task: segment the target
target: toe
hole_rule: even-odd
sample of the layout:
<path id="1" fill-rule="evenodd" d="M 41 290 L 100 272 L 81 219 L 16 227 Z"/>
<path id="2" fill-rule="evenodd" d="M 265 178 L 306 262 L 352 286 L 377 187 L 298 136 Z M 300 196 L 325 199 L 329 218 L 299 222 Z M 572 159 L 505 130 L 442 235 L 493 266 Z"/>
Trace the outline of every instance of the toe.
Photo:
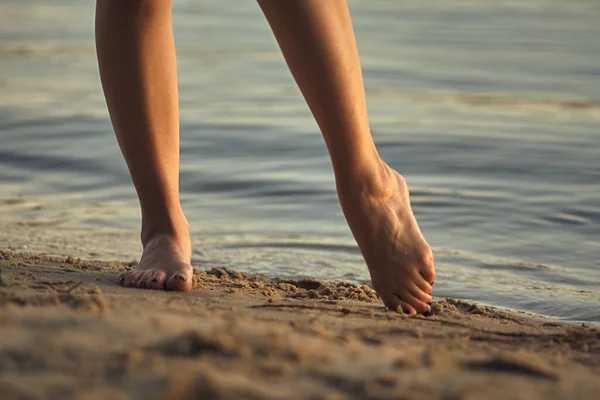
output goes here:
<path id="1" fill-rule="evenodd" d="M 135 270 L 125 275 L 122 285 L 126 287 L 130 287 L 135 286 L 137 282 L 141 277 L 143 273 L 144 272 L 136 271 Z"/>
<path id="2" fill-rule="evenodd" d="M 164 272 L 160 271 L 156 271 L 152 277 L 148 285 L 149 288 L 154 289 L 162 289 L 164 286 L 166 275 Z"/>
<path id="3" fill-rule="evenodd" d="M 155 273 L 154 271 L 146 271 L 140 278 L 136 284 L 136 287 L 141 288 L 148 288 L 150 283 L 150 281 Z"/>
<path id="4" fill-rule="evenodd" d="M 427 294 L 431 294 L 432 292 L 432 288 L 431 283 L 428 282 L 422 275 L 418 274 L 417 274 L 413 277 L 413 281 L 416 287 L 420 290 Z"/>
<path id="5" fill-rule="evenodd" d="M 408 291 L 405 291 L 397 296 L 404 301 L 409 304 L 415 309 L 417 313 L 422 314 L 427 313 L 431 311 L 431 307 L 425 302 L 420 300 Z"/>
<path id="6" fill-rule="evenodd" d="M 404 313 L 410 315 L 415 315 L 418 313 L 417 312 L 414 307 L 407 303 L 401 300 L 398 300 L 398 305 L 394 311 Z"/>
<path id="7" fill-rule="evenodd" d="M 432 296 L 425 292 L 415 285 L 411 288 L 409 290 L 410 294 L 412 295 L 417 299 L 426 304 L 430 305 L 432 302 Z"/>
<path id="8" fill-rule="evenodd" d="M 402 300 L 396 295 L 390 295 L 382 297 L 384 304 L 391 310 L 403 314 L 415 315 L 417 312 L 413 306 Z"/>
<path id="9" fill-rule="evenodd" d="M 415 260 L 417 265 L 419 266 L 419 271 L 423 278 L 430 284 L 432 284 L 435 278 L 434 259 L 433 253 L 430 247 L 428 245 L 420 252 L 420 256 Z"/>
<path id="10" fill-rule="evenodd" d="M 421 275 L 424 279 L 427 282 L 431 285 L 433 284 L 435 277 L 435 273 L 433 264 L 433 260 L 431 259 L 430 261 L 423 264 L 419 271 Z"/>
<path id="11" fill-rule="evenodd" d="M 124 285 L 125 280 L 127 275 L 128 275 L 130 271 L 122 271 L 118 276 L 118 282 L 122 285 Z"/>
<path id="12" fill-rule="evenodd" d="M 187 276 L 183 273 L 176 273 L 167 279 L 165 286 L 166 290 L 187 291 L 191 290 L 192 284 L 191 280 L 191 276 Z"/>
<path id="13" fill-rule="evenodd" d="M 420 273 L 424 280 L 431 285 L 433 285 L 435 277 L 435 274 L 433 268 L 431 269 L 421 270 Z"/>

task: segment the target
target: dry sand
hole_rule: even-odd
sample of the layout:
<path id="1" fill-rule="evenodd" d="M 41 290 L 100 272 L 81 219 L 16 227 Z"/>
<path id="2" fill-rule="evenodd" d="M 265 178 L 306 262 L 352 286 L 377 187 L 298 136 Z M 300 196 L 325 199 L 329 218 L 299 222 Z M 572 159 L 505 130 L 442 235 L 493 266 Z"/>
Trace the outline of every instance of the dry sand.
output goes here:
<path id="1" fill-rule="evenodd" d="M 432 317 L 410 317 L 386 311 L 369 287 L 309 280 L 284 282 L 222 269 L 196 273 L 196 288 L 187 294 L 124 288 L 117 286 L 116 274 L 132 265 L 0 251 L 0 399 L 395 399 L 402 398 L 445 399 L 568 399 L 599 399 L 600 392 L 600 331 L 589 327 L 567 325 L 449 299 L 436 301 Z"/>

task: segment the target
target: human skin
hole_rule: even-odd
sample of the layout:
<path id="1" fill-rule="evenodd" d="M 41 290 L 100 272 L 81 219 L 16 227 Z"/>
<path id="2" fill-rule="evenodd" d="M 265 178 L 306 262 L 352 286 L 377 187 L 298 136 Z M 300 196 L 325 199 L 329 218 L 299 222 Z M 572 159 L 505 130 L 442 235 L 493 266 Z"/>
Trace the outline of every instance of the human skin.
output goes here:
<path id="1" fill-rule="evenodd" d="M 430 312 L 431 293 L 434 276 L 433 255 L 419 228 L 411 209 L 407 184 L 403 177 L 381 160 L 370 133 L 361 68 L 349 11 L 345 0 L 308 0 L 298 1 L 258 0 L 259 4 L 271 27 L 288 65 L 321 131 L 331 158 L 338 196 L 347 221 L 367 264 L 374 288 L 388 308 L 412 314 Z M 186 291 L 192 289 L 191 245 L 188 226 L 179 202 L 179 127 L 176 60 L 172 26 L 170 0 L 97 0 L 96 21 L 96 40 L 101 79 L 112 123 L 138 195 L 142 212 L 141 238 L 144 251 L 136 269 L 121 274 L 120 281 L 125 286 Z"/>

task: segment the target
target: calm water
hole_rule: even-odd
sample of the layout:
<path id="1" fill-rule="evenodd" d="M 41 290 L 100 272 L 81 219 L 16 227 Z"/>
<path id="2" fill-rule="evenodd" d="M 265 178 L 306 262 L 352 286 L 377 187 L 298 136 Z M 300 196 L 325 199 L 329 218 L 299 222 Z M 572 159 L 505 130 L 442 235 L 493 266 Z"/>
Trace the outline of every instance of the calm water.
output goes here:
<path id="1" fill-rule="evenodd" d="M 408 178 L 415 212 L 437 258 L 436 295 L 464 298 L 489 304 L 574 320 L 600 321 L 600 4 L 590 1 L 477 2 L 473 1 L 381 1 L 351 1 L 364 71 L 373 132 L 384 159 Z M 272 275 L 303 276 L 360 281 L 369 278 L 337 203 L 329 161 L 318 130 L 294 84 L 255 1 L 175 1 L 174 13 L 180 78 L 183 204 L 193 229 L 195 266 L 219 265 Z M 137 231 L 139 217 L 134 193 L 111 130 L 99 84 L 93 41 L 93 3 L 87 2 L 11 0 L 0 3 L 0 200 L 8 204 L 17 197 L 32 198 L 45 207 L 21 208 L 1 216 L 0 222 L 25 218 L 58 221 L 64 231 L 81 226 L 128 231 Z M 102 257 L 106 250 L 100 247 L 94 251 Z"/>

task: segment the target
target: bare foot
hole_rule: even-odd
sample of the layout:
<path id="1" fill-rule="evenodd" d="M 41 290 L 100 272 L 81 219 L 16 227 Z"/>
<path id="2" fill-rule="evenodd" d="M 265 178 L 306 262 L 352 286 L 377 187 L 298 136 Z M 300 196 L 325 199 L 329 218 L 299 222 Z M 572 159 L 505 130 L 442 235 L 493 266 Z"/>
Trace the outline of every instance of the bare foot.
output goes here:
<path id="1" fill-rule="evenodd" d="M 138 265 L 131 271 L 127 271 L 120 274 L 119 279 L 120 283 L 126 287 L 188 291 L 192 288 L 192 282 L 193 270 L 190 264 L 191 258 L 191 246 L 189 234 L 177 236 L 169 234 L 156 234 L 145 241 L 142 257 Z"/>
<path id="2" fill-rule="evenodd" d="M 434 278 L 433 254 L 430 247 L 423 237 L 411 209 L 407 184 L 402 176 L 382 162 L 382 166 L 376 177 L 363 184 L 350 181 L 338 183 L 338 193 L 344 213 L 369 269 L 373 285 L 387 307 L 393 310 L 412 314 L 429 312 L 432 299 L 430 295 Z"/>

